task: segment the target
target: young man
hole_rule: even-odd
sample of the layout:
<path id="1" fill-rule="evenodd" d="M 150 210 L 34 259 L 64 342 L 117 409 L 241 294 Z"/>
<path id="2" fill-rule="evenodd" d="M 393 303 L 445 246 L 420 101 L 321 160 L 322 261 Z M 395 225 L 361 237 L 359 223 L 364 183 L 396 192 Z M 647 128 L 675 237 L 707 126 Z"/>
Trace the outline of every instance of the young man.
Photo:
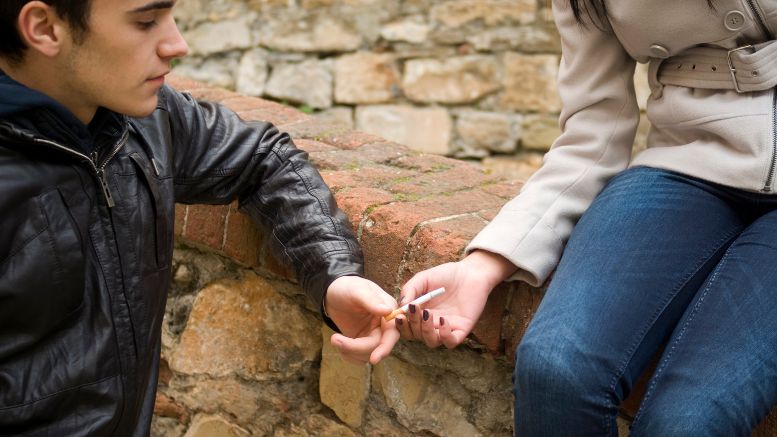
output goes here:
<path id="1" fill-rule="evenodd" d="M 372 282 L 362 278 L 362 255 L 347 223 L 322 179 L 288 137 L 266 123 L 245 123 L 224 107 L 198 102 L 163 85 L 172 60 L 188 51 L 171 14 L 175 1 L 133 0 L 3 0 L 0 4 L 0 302 L 0 435 L 147 435 L 153 411 L 160 346 L 160 331 L 169 282 L 173 242 L 174 202 L 224 204 L 239 199 L 242 210 L 271 230 L 277 251 L 294 266 L 303 289 L 342 331 L 331 340 L 349 360 L 377 362 L 389 353 L 399 334 L 380 318 L 397 306 L 393 299 Z"/>

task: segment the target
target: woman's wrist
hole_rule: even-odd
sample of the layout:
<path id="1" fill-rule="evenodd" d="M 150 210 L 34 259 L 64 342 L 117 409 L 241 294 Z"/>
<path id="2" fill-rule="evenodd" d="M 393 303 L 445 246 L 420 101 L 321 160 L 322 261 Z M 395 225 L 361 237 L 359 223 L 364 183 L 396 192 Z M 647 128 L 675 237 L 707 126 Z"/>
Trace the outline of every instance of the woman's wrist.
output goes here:
<path id="1" fill-rule="evenodd" d="M 513 263 L 506 258 L 496 253 L 478 249 L 472 252 L 464 258 L 461 262 L 466 268 L 471 269 L 481 275 L 491 289 L 514 274 L 519 269 Z"/>

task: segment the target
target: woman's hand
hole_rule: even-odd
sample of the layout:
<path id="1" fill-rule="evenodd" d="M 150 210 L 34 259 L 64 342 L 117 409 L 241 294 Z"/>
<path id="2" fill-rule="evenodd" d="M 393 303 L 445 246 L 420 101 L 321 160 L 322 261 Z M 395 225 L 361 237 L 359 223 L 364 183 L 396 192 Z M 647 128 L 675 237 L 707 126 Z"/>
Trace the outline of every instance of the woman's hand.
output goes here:
<path id="1" fill-rule="evenodd" d="M 482 313 L 489 295 L 493 288 L 511 275 L 517 270 L 516 266 L 500 255 L 480 250 L 476 250 L 459 262 L 443 264 L 418 273 L 404 285 L 399 304 L 402 305 L 433 289 L 445 287 L 445 293 L 418 307 L 411 306 L 407 314 L 396 319 L 396 324 L 403 338 L 421 340 L 432 349 L 442 344 L 449 348 L 453 348 L 462 342 L 471 331 Z"/>

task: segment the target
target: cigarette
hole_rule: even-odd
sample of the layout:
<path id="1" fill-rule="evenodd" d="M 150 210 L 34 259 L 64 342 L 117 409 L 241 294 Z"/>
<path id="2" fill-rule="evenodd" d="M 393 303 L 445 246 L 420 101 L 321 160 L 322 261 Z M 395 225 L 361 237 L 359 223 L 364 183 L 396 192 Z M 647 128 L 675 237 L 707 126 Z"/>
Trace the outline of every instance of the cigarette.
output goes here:
<path id="1" fill-rule="evenodd" d="M 445 288 L 443 287 L 431 291 L 396 309 L 389 314 L 383 317 L 387 322 L 392 320 L 400 314 L 405 314 L 408 310 L 410 305 L 419 305 L 427 302 L 433 298 L 442 294 L 445 292 Z"/>

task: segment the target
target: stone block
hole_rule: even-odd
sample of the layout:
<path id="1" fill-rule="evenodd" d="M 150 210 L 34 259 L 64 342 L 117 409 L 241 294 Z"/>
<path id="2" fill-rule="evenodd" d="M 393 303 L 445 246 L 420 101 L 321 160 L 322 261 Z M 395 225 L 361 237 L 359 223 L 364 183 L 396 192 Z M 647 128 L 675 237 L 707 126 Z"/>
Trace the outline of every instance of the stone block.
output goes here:
<path id="1" fill-rule="evenodd" d="M 451 117 L 445 109 L 439 108 L 416 108 L 411 106 L 395 105 L 378 105 L 374 106 L 359 107 L 356 112 L 356 122 L 357 128 L 367 132 L 407 146 L 414 150 L 428 153 L 443 154 L 449 153 L 452 130 L 452 124 Z"/>
<path id="2" fill-rule="evenodd" d="M 317 112 L 313 115 L 316 119 L 325 123 L 332 123 L 340 125 L 348 129 L 353 129 L 354 127 L 353 109 L 346 106 L 337 106 Z M 337 76 L 335 79 L 337 83 Z"/>
<path id="3" fill-rule="evenodd" d="M 343 422 L 352 428 L 357 428 L 361 426 L 363 421 L 365 408 L 370 393 L 370 378 L 371 368 L 367 365 L 356 365 L 343 360 L 339 352 L 330 344 L 330 338 L 334 332 L 326 326 L 322 326 L 321 332 L 323 345 L 319 383 L 319 389 L 322 403 L 332 409 Z"/>
<path id="4" fill-rule="evenodd" d="M 307 16 L 276 14 L 278 15 L 267 16 L 259 30 L 259 43 L 271 50 L 282 52 L 347 52 L 356 50 L 361 46 L 363 39 L 360 33 L 349 24 L 336 17 L 324 14 Z"/>
<path id="5" fill-rule="evenodd" d="M 519 50 L 524 53 L 560 53 L 560 39 L 555 26 L 542 25 L 542 26 L 534 25 L 530 26 L 508 26 L 484 29 L 467 33 L 463 39 L 475 49 L 481 51 L 497 52 L 507 50 Z"/>
<path id="6" fill-rule="evenodd" d="M 380 34 L 383 39 L 394 42 L 405 42 L 413 44 L 421 44 L 426 41 L 432 27 L 425 22 L 423 16 L 415 16 L 388 23 L 381 28 Z"/>
<path id="7" fill-rule="evenodd" d="M 358 52 L 339 57 L 335 62 L 335 101 L 339 103 L 354 104 L 367 104 L 388 102 L 398 94 L 400 74 L 393 55 L 364 52 Z"/>
<path id="8" fill-rule="evenodd" d="M 450 436 L 478 436 L 483 434 L 467 419 L 467 411 L 445 394 L 445 388 L 438 385 L 432 376 L 425 374 L 415 366 L 393 357 L 387 357 L 373 369 L 373 383 L 376 392 L 382 396 L 387 404 L 395 413 L 399 422 L 414 433 L 429 433 Z"/>
<path id="9" fill-rule="evenodd" d="M 191 55 L 209 55 L 239 49 L 246 49 L 252 47 L 254 43 L 252 36 L 251 23 L 255 21 L 256 17 L 252 15 L 247 15 L 239 18 L 213 22 L 207 22 L 183 32 L 185 39 L 189 46 Z"/>
<path id="10" fill-rule="evenodd" d="M 406 63 L 402 86 L 405 95 L 413 101 L 425 103 L 435 103 L 458 104 L 471 103 L 500 88 L 497 63 L 494 58 L 489 56 L 474 55 L 443 60 L 429 59 L 410 60 Z"/>
<path id="11" fill-rule="evenodd" d="M 504 90 L 501 100 L 501 105 L 504 109 L 520 111 L 534 111 L 546 113 L 552 113 L 560 111 L 560 100 L 557 93 L 556 82 L 559 61 L 557 55 L 526 55 L 508 51 L 503 57 L 504 69 Z"/>
<path id="12" fill-rule="evenodd" d="M 274 375 L 279 376 L 292 374 L 316 360 L 321 347 L 318 319 L 298 305 L 275 291 L 272 284 L 253 273 L 245 272 L 239 280 L 220 280 L 202 289 L 197 296 L 179 345 L 172 353 L 169 361 L 171 370 L 179 373 L 218 376 L 236 375 L 246 379 L 260 380 Z"/>
<path id="13" fill-rule="evenodd" d="M 246 437 L 250 435 L 249 432 L 231 423 L 220 417 L 206 415 L 208 416 L 197 416 L 189 429 L 183 437 Z"/>
<path id="14" fill-rule="evenodd" d="M 298 63 L 281 64 L 274 67 L 265 88 L 265 94 L 273 98 L 308 105 L 314 108 L 327 108 L 332 106 L 332 85 L 333 79 L 330 62 L 311 59 Z"/>
<path id="15" fill-rule="evenodd" d="M 526 24 L 534 21 L 537 10 L 537 2 L 533 0 L 456 0 L 439 3 L 432 8 L 430 13 L 433 20 L 445 26 L 454 28 L 463 26 L 476 21 L 481 22 L 487 26 L 493 26 L 503 24 Z"/>
<path id="16" fill-rule="evenodd" d="M 253 49 L 245 52 L 240 59 L 236 77 L 236 91 L 242 94 L 253 96 L 261 96 L 264 92 L 265 86 L 268 76 L 267 52 L 262 49 Z"/>
<path id="17" fill-rule="evenodd" d="M 456 124 L 456 131 L 458 135 L 457 145 L 464 149 L 473 149 L 486 150 L 499 153 L 511 153 L 515 151 L 521 134 L 521 117 L 500 113 L 467 110 L 460 112 Z"/>
<path id="18" fill-rule="evenodd" d="M 554 115 L 527 115 L 523 121 L 521 144 L 522 148 L 544 152 L 548 151 L 556 139 L 561 133 L 558 121 L 558 117 Z"/>
<path id="19" fill-rule="evenodd" d="M 235 88 L 235 71 L 237 70 L 239 59 L 237 53 L 225 53 L 204 58 L 193 56 L 182 58 L 172 71 L 176 74 L 207 83 L 212 86 L 233 89 Z"/>

